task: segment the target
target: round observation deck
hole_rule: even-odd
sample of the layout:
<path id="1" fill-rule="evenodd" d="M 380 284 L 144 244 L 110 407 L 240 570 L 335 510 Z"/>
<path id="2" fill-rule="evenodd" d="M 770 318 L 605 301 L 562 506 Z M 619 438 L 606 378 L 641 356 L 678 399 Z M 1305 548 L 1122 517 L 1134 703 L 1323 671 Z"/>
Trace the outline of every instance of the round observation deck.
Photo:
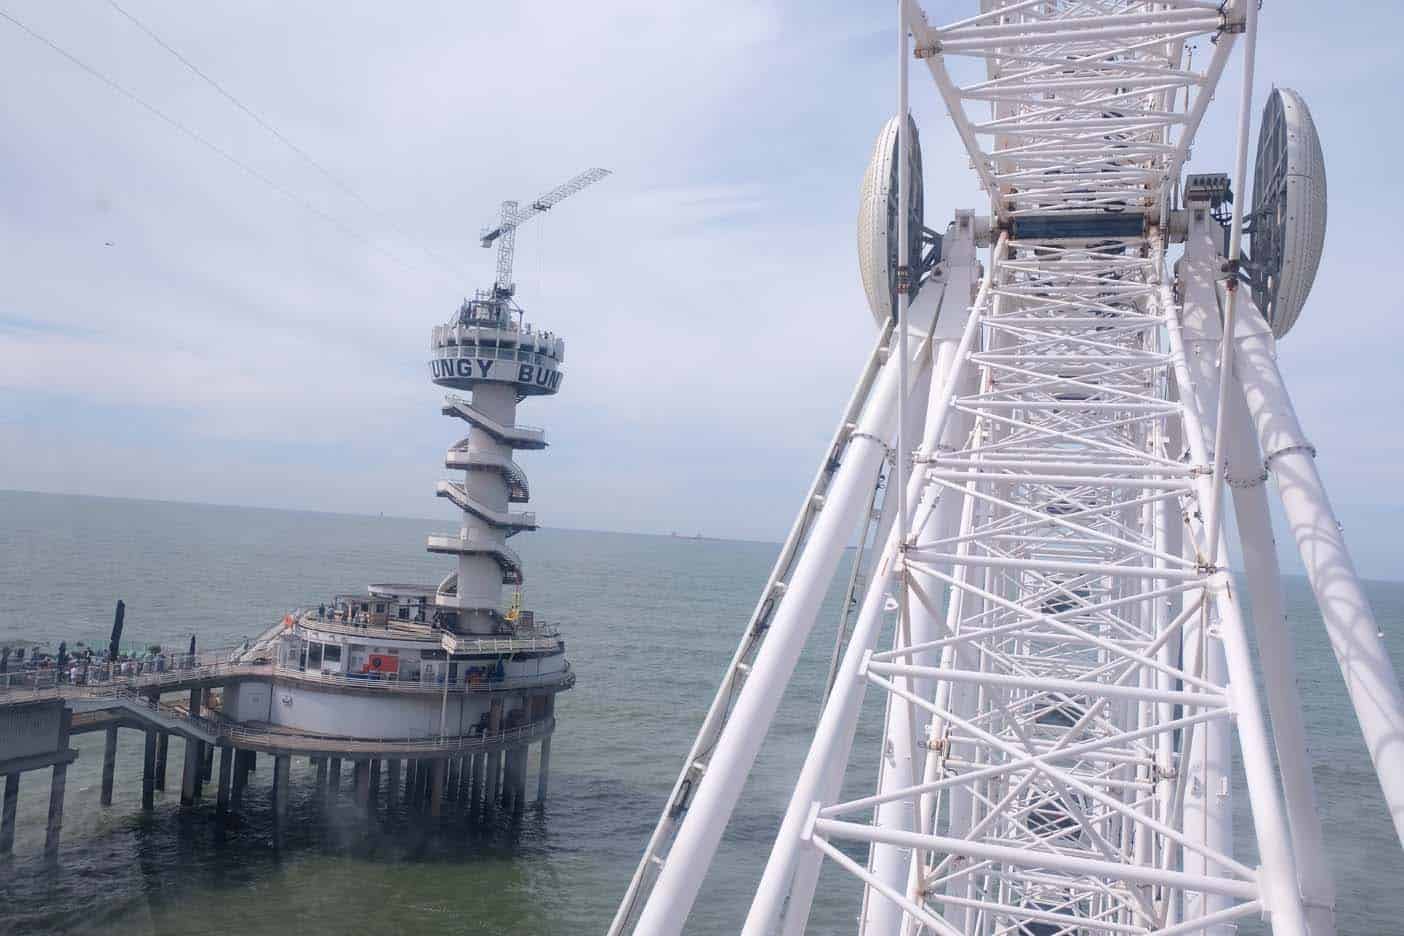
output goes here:
<path id="1" fill-rule="evenodd" d="M 512 386 L 519 397 L 554 394 L 558 391 L 563 375 L 561 370 L 564 354 L 564 339 L 519 321 L 513 307 L 489 297 L 466 301 L 452 324 L 433 327 L 431 335 L 431 378 L 437 385 L 468 391 L 486 383 Z"/>

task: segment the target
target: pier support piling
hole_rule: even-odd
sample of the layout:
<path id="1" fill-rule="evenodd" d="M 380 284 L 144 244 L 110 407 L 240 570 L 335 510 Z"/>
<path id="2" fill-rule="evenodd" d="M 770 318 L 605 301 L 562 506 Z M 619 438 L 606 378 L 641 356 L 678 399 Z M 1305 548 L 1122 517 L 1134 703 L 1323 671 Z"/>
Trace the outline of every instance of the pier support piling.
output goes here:
<path id="1" fill-rule="evenodd" d="M 112 802 L 118 732 L 118 728 L 114 726 L 106 729 L 101 781 L 100 803 L 104 806 L 110 806 Z"/>
<path id="2" fill-rule="evenodd" d="M 369 811 L 373 813 L 378 805 L 381 782 L 381 760 L 372 758 L 369 762 L 369 784 L 367 805 Z"/>
<path id="3" fill-rule="evenodd" d="M 428 802 L 432 781 L 433 766 L 431 760 L 421 759 L 417 762 L 416 773 L 416 787 L 415 802 L 417 806 L 422 807 Z"/>
<path id="4" fill-rule="evenodd" d="M 551 738 L 548 734 L 541 742 L 538 775 L 537 803 L 544 803 L 547 796 L 549 773 L 549 767 L 551 743 Z"/>
<path id="5" fill-rule="evenodd" d="M 217 795 L 217 810 L 220 815 L 228 814 L 230 804 L 232 779 L 234 771 L 233 767 L 236 751 L 231 747 L 220 747 L 220 756 Z"/>
<path id="6" fill-rule="evenodd" d="M 12 853 L 15 833 L 17 805 L 21 774 L 17 772 L 6 775 L 3 798 L 3 807 L 0 811 L 0 855 L 8 855 Z"/>
<path id="7" fill-rule="evenodd" d="M 527 774 L 529 758 L 529 745 L 522 745 L 513 752 L 511 791 L 513 812 L 520 814 L 524 809 L 526 800 Z"/>
<path id="8" fill-rule="evenodd" d="M 192 806 L 201 794 L 201 783 L 204 772 L 204 761 L 201 741 L 187 738 L 185 744 L 185 753 L 182 780 L 181 805 Z M 191 717 L 198 717 L 201 712 L 202 692 L 198 689 L 191 689 L 189 696 L 188 710 Z"/>
<path id="9" fill-rule="evenodd" d="M 44 851 L 46 859 L 51 861 L 57 858 L 62 824 L 68 762 L 64 761 L 53 765 Z M 73 712 L 66 706 L 62 711 L 60 723 L 59 746 L 61 750 L 67 750 Z"/>
<path id="10" fill-rule="evenodd" d="M 442 805 L 447 767 L 447 759 L 437 759 L 432 762 L 431 775 L 430 804 L 430 812 L 432 817 L 437 818 L 442 815 Z"/>
<path id="11" fill-rule="evenodd" d="M 358 806 L 365 807 L 369 804 L 369 761 L 363 760 L 353 761 L 353 780 L 355 799 Z"/>
<path id="12" fill-rule="evenodd" d="M 47 859 L 56 858 L 60 840 L 66 785 L 67 762 L 53 765 L 45 841 L 45 855 Z"/>
<path id="13" fill-rule="evenodd" d="M 339 757 L 333 757 L 329 759 L 327 789 L 329 793 L 334 793 L 340 788 L 341 760 Z"/>
<path id="14" fill-rule="evenodd" d="M 148 812 L 154 809 L 154 795 L 160 775 L 157 771 L 159 759 L 158 732 L 153 729 L 147 729 L 144 733 L 144 743 L 142 785 L 142 810 Z"/>
<path id="15" fill-rule="evenodd" d="M 316 770 L 316 790 L 325 792 L 328 781 L 328 765 L 326 757 L 314 757 L 312 760 Z"/>
<path id="16" fill-rule="evenodd" d="M 470 798 L 472 804 L 475 809 L 483 803 L 485 790 L 486 754 L 481 753 L 473 756 L 473 767 Z"/>
<path id="17" fill-rule="evenodd" d="M 214 746 L 201 742 L 202 760 L 201 782 L 213 780 L 214 770 Z"/>
<path id="18" fill-rule="evenodd" d="M 157 736 L 155 755 L 154 776 L 154 789 L 164 791 L 167 769 L 167 759 L 169 740 L 169 732 L 159 732 Z"/>
<path id="19" fill-rule="evenodd" d="M 389 772 L 387 798 L 387 807 L 392 807 L 397 799 L 401 794 L 402 761 L 398 758 L 391 758 L 389 762 Z"/>
<path id="20" fill-rule="evenodd" d="M 187 738 L 185 742 L 185 751 L 182 775 L 181 802 L 182 806 L 192 806 L 199 795 L 200 779 L 202 768 L 200 745 L 198 741 Z"/>
<path id="21" fill-rule="evenodd" d="M 289 785 L 290 755 L 275 755 L 274 760 L 273 795 L 275 816 L 280 823 L 286 819 L 290 792 Z"/>
<path id="22" fill-rule="evenodd" d="M 231 808 L 235 811 L 241 810 L 243 794 L 247 784 L 248 770 L 248 752 L 236 749 L 234 751 L 234 764 L 232 773 L 230 802 Z"/>
<path id="23" fill-rule="evenodd" d="M 496 806 L 500 793 L 502 753 L 498 748 L 487 755 L 487 771 L 484 803 L 486 807 Z M 501 730 L 503 703 L 499 698 L 490 703 L 487 728 L 488 733 L 495 734 Z"/>
<path id="24" fill-rule="evenodd" d="M 484 799 L 485 806 L 492 807 L 497 806 L 501 791 L 502 757 L 502 751 L 495 751 L 487 754 L 486 787 Z"/>

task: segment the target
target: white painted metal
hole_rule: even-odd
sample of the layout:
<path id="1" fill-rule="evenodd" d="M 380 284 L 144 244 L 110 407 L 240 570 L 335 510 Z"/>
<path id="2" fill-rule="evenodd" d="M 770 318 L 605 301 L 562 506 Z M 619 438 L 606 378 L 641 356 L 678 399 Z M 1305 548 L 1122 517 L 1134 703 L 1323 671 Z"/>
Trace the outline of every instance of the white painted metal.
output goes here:
<path id="1" fill-rule="evenodd" d="M 920 146 L 914 123 L 909 123 L 911 138 L 907 146 L 906 170 L 912 195 L 909 206 L 902 213 L 909 230 L 915 232 L 916 237 L 909 237 L 907 249 L 899 249 L 896 205 L 900 188 L 897 163 L 898 143 L 898 118 L 894 117 L 885 124 L 878 136 L 860 188 L 857 234 L 860 277 L 874 318 L 880 325 L 893 317 L 897 283 L 897 268 L 904 264 L 914 269 L 921 259 L 922 185 Z"/>
<path id="2" fill-rule="evenodd" d="M 1354 567 L 1344 537 L 1315 464 L 1315 450 L 1301 429 L 1275 358 L 1275 343 L 1266 322 L 1255 309 L 1240 320 L 1236 335 L 1238 343 L 1238 372 L 1268 470 L 1274 481 L 1342 673 L 1399 838 L 1404 844 L 1404 746 L 1398 742 L 1404 729 L 1404 696 L 1369 602 Z"/>
<path id="3" fill-rule="evenodd" d="M 1229 381 L 1223 456 L 1227 483 L 1232 490 L 1245 586 L 1249 597 L 1271 721 L 1310 932 L 1315 936 L 1334 933 L 1334 885 L 1328 868 L 1297 689 L 1292 636 L 1286 626 L 1277 561 L 1264 482 L 1268 478 L 1238 381 Z M 1221 227 L 1202 208 L 1190 211 L 1184 256 L 1177 269 L 1187 363 L 1194 376 L 1194 391 L 1202 413 L 1219 409 L 1214 396 L 1221 380 L 1215 361 L 1223 337 L 1219 311 L 1225 301 Z M 1250 304 L 1253 298 L 1245 292 L 1241 300 Z"/>
<path id="4" fill-rule="evenodd" d="M 730 717 L 710 750 L 702 754 L 707 766 L 704 780 L 698 785 L 636 925 L 640 933 L 678 933 L 690 909 L 782 696 L 775 689 L 788 681 L 815 620 L 826 587 L 855 528 L 894 434 L 899 387 L 896 360 L 890 360 L 882 369 L 869 402 L 850 441 L 803 552 L 799 554 L 793 573 L 769 623 L 769 632 L 731 706 Z"/>
<path id="5" fill-rule="evenodd" d="M 979 13 L 940 29 L 927 24 L 915 0 L 902 0 L 902 50 L 909 30 L 991 199 L 996 241 L 968 317 L 956 281 L 973 282 L 974 241 L 948 235 L 941 303 L 896 301 L 897 320 L 937 307 L 924 435 L 906 482 L 905 425 L 894 470 L 896 511 L 746 920 L 747 936 L 804 933 L 824 860 L 862 887 L 862 934 L 1228 934 L 1246 917 L 1264 917 L 1274 934 L 1332 934 L 1332 894 L 1285 628 L 1257 448 L 1246 428 L 1251 417 L 1297 536 L 1397 824 L 1404 821 L 1404 750 L 1388 746 L 1404 729 L 1404 703 L 1272 358 L 1272 337 L 1233 268 L 1242 243 L 1242 208 L 1234 209 L 1226 258 L 1205 207 L 1189 207 L 1187 254 L 1174 281 L 1165 260 L 1170 194 L 1237 39 L 1245 40 L 1236 175 L 1244 174 L 1257 10 L 1254 0 L 982 0 Z M 870 489 L 876 452 L 855 456 L 850 445 L 807 549 L 786 543 L 783 599 L 739 696 L 732 674 L 724 685 L 726 711 L 750 732 L 709 725 L 691 800 L 674 798 L 686 815 L 667 852 L 652 842 L 645 860 L 662 869 L 650 893 L 640 870 L 613 928 L 646 934 L 680 932 L 831 575 L 839 528 L 851 529 Z M 867 691 L 876 688 L 886 717 L 873 794 L 845 800 L 840 791 Z M 1259 646 L 1274 727 L 1269 736 L 1221 515 L 1224 484 L 1232 486 Z M 1235 858 L 1230 794 L 1235 753 L 1243 775 L 1259 866 Z M 908 409 L 885 395 L 910 385 L 889 364 L 868 408 Z M 984 78 L 958 83 L 946 59 L 960 55 L 984 64 Z M 1193 70 L 1185 43 L 1208 36 L 1213 48 Z M 906 127 L 905 51 L 895 128 Z M 899 326 L 890 344 L 899 351 L 909 328 Z M 894 635 L 890 650 L 876 647 L 885 627 Z M 902 133 L 890 154 L 902 172 Z M 822 526 L 837 503 L 844 523 Z M 904 217 L 901 178 L 893 219 Z M 866 867 L 849 853 L 867 847 Z"/>
<path id="6" fill-rule="evenodd" d="M 1278 339 L 1285 335 L 1295 323 L 1311 289 L 1323 251 L 1327 217 L 1327 184 L 1322 146 L 1313 119 L 1301 95 L 1292 89 L 1274 88 L 1263 110 L 1253 181 L 1252 277 L 1255 301 Z"/>

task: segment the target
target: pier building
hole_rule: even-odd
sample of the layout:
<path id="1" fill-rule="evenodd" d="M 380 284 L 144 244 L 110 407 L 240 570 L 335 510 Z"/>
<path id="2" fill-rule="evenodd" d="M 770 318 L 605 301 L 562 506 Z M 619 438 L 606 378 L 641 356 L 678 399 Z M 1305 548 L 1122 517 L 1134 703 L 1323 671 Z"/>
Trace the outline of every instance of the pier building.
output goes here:
<path id="1" fill-rule="evenodd" d="M 181 804 L 195 804 L 213 784 L 219 813 L 241 809 L 250 774 L 262 759 L 273 764 L 273 809 L 279 818 L 287 812 L 294 757 L 311 759 L 318 787 L 331 796 L 349 780 L 357 802 L 370 809 L 404 800 L 440 817 L 448 804 L 480 815 L 499 808 L 519 813 L 533 796 L 540 803 L 547 795 L 556 696 L 575 684 L 560 632 L 523 603 L 524 561 L 507 540 L 537 527 L 536 514 L 514 508 L 531 498 L 527 476 L 514 453 L 545 448 L 545 430 L 517 424 L 517 406 L 530 398 L 554 395 L 561 387 L 564 340 L 526 322 L 508 277 L 462 303 L 448 323 L 431 329 L 429 378 L 447 391 L 440 410 L 467 430 L 447 451 L 444 465 L 457 476 L 438 482 L 436 493 L 458 509 L 458 530 L 428 536 L 428 552 L 453 558 L 452 568 L 436 583 L 371 583 L 364 592 L 316 598 L 237 647 L 199 653 L 167 654 L 0 673 L 0 776 L 4 777 L 0 856 L 13 849 L 19 787 L 26 772 L 51 771 L 46 852 L 57 854 L 68 766 L 79 754 L 68 743 L 78 733 L 105 731 L 101 799 L 111 804 L 120 730 L 143 732 L 142 805 L 150 810 L 167 781 L 170 738 L 182 741 Z M 535 791 L 527 788 L 532 746 L 537 747 Z"/>

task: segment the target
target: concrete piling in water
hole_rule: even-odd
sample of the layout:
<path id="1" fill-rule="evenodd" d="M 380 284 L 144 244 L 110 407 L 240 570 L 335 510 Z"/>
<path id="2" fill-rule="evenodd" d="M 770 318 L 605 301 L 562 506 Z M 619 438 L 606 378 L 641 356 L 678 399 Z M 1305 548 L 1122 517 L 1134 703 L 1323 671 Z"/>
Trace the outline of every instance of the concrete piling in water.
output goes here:
<path id="1" fill-rule="evenodd" d="M 500 799 L 501 789 L 502 757 L 502 751 L 493 751 L 487 755 L 486 786 L 484 797 L 484 805 L 489 808 L 495 807 Z"/>
<path id="2" fill-rule="evenodd" d="M 498 748 L 487 755 L 486 784 L 484 803 L 489 808 L 495 806 L 500 794 L 502 752 Z M 503 711 L 503 703 L 499 698 L 490 703 L 488 718 L 487 733 L 494 734 L 500 731 Z"/>
<path id="3" fill-rule="evenodd" d="M 365 760 L 355 760 L 353 764 L 353 779 L 355 802 L 362 807 L 367 806 L 369 799 L 369 762 Z"/>
<path id="4" fill-rule="evenodd" d="M 437 818 L 442 815 L 442 804 L 446 777 L 447 763 L 446 759 L 434 759 L 432 763 L 431 773 L 430 812 L 432 817 Z"/>
<path id="5" fill-rule="evenodd" d="M 280 823 L 286 818 L 290 794 L 289 784 L 290 760 L 290 755 L 275 755 L 274 760 L 273 795 L 275 816 Z"/>
<path id="6" fill-rule="evenodd" d="M 0 810 L 0 855 L 7 855 L 13 853 L 18 797 L 21 775 L 17 772 L 5 775 L 5 781 L 3 799 L 3 806 Z"/>
<path id="7" fill-rule="evenodd" d="M 45 841 L 45 857 L 53 860 L 57 855 L 61 831 L 66 784 L 67 762 L 53 765 Z"/>
<path id="8" fill-rule="evenodd" d="M 485 797 L 486 754 L 480 753 L 473 756 L 473 771 L 471 785 L 470 800 L 474 809 L 478 808 L 483 804 Z"/>
<path id="9" fill-rule="evenodd" d="M 214 760 L 214 746 L 201 742 L 202 764 L 201 777 L 201 781 L 209 781 L 213 779 L 214 774 L 213 770 Z"/>
<path id="10" fill-rule="evenodd" d="M 144 734 L 143 772 L 142 777 L 142 811 L 150 811 L 154 809 L 154 792 L 157 788 L 157 783 L 159 776 L 156 769 L 159 763 L 158 732 L 153 729 L 147 729 Z"/>
<path id="11" fill-rule="evenodd" d="M 458 778 L 458 761 L 455 757 L 447 760 L 445 789 L 444 794 L 446 800 L 451 801 L 455 801 Z"/>
<path id="12" fill-rule="evenodd" d="M 340 788 L 341 759 L 338 757 L 333 757 L 329 759 L 328 770 L 327 791 L 334 794 Z"/>
<path id="13" fill-rule="evenodd" d="M 548 735 L 541 741 L 538 774 L 537 803 L 544 803 L 547 796 L 549 773 L 549 767 L 551 743 L 551 736 Z"/>
<path id="14" fill-rule="evenodd" d="M 104 806 L 110 806 L 112 802 L 115 768 L 115 762 L 118 737 L 118 728 L 114 726 L 106 729 L 101 781 L 100 804 Z"/>
<path id="15" fill-rule="evenodd" d="M 185 742 L 185 753 L 182 779 L 181 802 L 183 806 L 193 805 L 201 793 L 200 787 L 204 768 L 202 746 L 200 742 L 194 739 L 187 738 Z M 198 717 L 201 709 L 201 690 L 192 688 L 189 695 L 189 712 L 192 717 Z"/>
<path id="16" fill-rule="evenodd" d="M 167 759 L 169 740 L 169 732 L 159 732 L 156 746 L 154 772 L 154 789 L 164 791 L 167 769 Z"/>
<path id="17" fill-rule="evenodd" d="M 369 764 L 368 779 L 368 798 L 367 803 L 368 811 L 373 812 L 378 805 L 381 782 L 381 761 L 377 759 L 370 759 Z"/>
<path id="18" fill-rule="evenodd" d="M 325 792 L 328 781 L 328 765 L 326 757 L 313 757 L 312 760 L 316 770 L 316 790 Z"/>
<path id="19" fill-rule="evenodd" d="M 432 782 L 432 763 L 425 759 L 418 759 L 416 763 L 416 784 L 414 804 L 421 808 L 428 802 L 430 789 Z"/>
<path id="20" fill-rule="evenodd" d="M 389 768 L 388 789 L 386 799 L 388 807 L 393 807 L 397 799 L 401 794 L 401 785 L 402 763 L 399 758 L 393 758 L 389 760 Z"/>
<path id="21" fill-rule="evenodd" d="M 47 861 L 56 859 L 59 846 L 62 824 L 68 762 L 64 761 L 53 765 L 46 830 L 45 847 L 44 851 Z M 67 750 L 73 711 L 65 707 L 62 712 L 60 723 L 59 750 Z"/>
<path id="22" fill-rule="evenodd" d="M 412 758 L 405 760 L 405 783 L 403 795 L 403 801 L 406 806 L 412 806 L 415 800 L 415 788 L 417 780 L 417 761 Z"/>
<path id="23" fill-rule="evenodd" d="M 235 748 L 233 756 L 233 768 L 231 781 L 230 808 L 235 811 L 241 810 L 243 794 L 247 784 L 248 768 L 247 752 Z"/>
<path id="24" fill-rule="evenodd" d="M 514 790 L 514 799 L 513 808 L 515 812 L 521 813 L 524 809 L 526 803 L 527 777 L 529 762 L 530 745 L 522 745 L 516 750 L 515 773 L 513 784 Z"/>
<path id="25" fill-rule="evenodd" d="M 220 753 L 217 794 L 217 810 L 220 815 L 228 814 L 231 800 L 231 789 L 234 770 L 235 749 L 228 747 L 220 747 Z"/>
<path id="26" fill-rule="evenodd" d="M 186 739 L 182 778 L 181 796 L 180 801 L 183 806 L 190 806 L 194 804 L 198 795 L 199 777 L 202 767 L 200 760 L 199 743 L 192 739 Z"/>
<path id="27" fill-rule="evenodd" d="M 500 803 L 504 809 L 510 809 L 514 806 L 517 752 L 515 748 L 504 751 L 503 760 L 503 777 L 500 795 Z"/>

